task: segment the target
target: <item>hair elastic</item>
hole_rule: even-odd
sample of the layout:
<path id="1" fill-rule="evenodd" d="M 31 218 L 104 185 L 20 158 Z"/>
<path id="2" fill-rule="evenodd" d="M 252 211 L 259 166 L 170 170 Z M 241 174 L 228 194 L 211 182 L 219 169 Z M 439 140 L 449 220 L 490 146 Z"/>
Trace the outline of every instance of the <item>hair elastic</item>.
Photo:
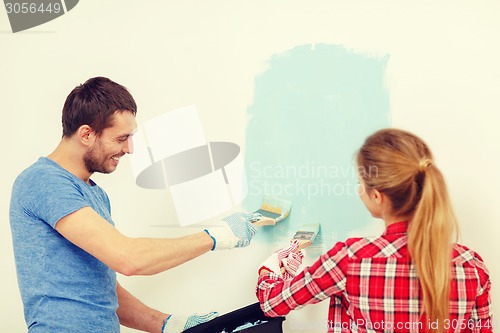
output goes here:
<path id="1" fill-rule="evenodd" d="M 424 158 L 419 161 L 419 167 L 418 165 L 419 170 L 421 173 L 425 173 L 427 170 L 428 166 L 432 164 L 432 160 L 431 160 L 427 158 Z"/>

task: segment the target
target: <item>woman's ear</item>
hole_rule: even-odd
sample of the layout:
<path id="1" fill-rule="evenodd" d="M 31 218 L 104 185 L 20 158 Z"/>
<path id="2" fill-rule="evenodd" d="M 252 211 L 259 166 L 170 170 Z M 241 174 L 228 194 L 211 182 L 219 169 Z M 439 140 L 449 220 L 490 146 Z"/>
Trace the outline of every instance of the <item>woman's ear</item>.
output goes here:
<path id="1" fill-rule="evenodd" d="M 376 189 L 373 189 L 370 194 L 372 197 L 375 203 L 379 205 L 384 201 L 384 197 L 385 197 L 381 192 Z"/>

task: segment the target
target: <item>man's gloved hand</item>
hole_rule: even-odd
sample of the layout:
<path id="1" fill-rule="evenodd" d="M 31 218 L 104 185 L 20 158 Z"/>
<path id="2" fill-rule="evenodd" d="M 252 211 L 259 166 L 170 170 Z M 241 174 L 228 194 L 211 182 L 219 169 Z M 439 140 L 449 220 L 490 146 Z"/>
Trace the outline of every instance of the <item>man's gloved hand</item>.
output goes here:
<path id="1" fill-rule="evenodd" d="M 211 250 L 220 249 L 231 249 L 235 247 L 244 247 L 249 245 L 252 237 L 256 234 L 256 228 L 252 225 L 251 221 L 258 219 L 254 214 L 239 212 L 230 215 L 222 220 L 222 226 L 213 227 L 205 230 L 214 240 L 214 246 Z"/>
<path id="2" fill-rule="evenodd" d="M 210 312 L 204 315 L 194 314 L 189 316 L 183 315 L 170 315 L 165 321 L 164 325 L 162 329 L 162 333 L 179 333 L 190 328 L 209 321 L 212 320 L 218 316 L 218 312 Z"/>
<path id="3" fill-rule="evenodd" d="M 287 247 L 279 250 L 275 252 L 267 259 L 262 263 L 259 269 L 259 274 L 263 269 L 274 272 L 280 276 L 284 279 L 288 279 L 293 278 L 296 274 L 302 262 L 304 255 L 302 250 L 298 251 L 299 243 L 296 239 Z"/>

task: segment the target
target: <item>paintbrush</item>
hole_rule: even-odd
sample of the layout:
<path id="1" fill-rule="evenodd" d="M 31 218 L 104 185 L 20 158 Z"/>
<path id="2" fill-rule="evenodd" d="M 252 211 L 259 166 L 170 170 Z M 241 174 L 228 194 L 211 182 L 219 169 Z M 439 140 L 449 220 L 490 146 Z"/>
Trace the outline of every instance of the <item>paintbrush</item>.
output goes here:
<path id="1" fill-rule="evenodd" d="M 299 227 L 295 234 L 292 238 L 292 242 L 294 240 L 298 240 L 299 242 L 299 246 L 297 250 L 298 251 L 312 245 L 320 230 L 320 224 L 318 223 L 314 223 L 312 224 L 306 224 L 299 226 Z"/>
<path id="2" fill-rule="evenodd" d="M 260 217 L 251 223 L 257 226 L 274 225 L 279 222 L 285 219 L 289 215 L 292 205 L 291 201 L 273 196 L 265 196 L 263 200 L 260 208 L 254 212 Z"/>

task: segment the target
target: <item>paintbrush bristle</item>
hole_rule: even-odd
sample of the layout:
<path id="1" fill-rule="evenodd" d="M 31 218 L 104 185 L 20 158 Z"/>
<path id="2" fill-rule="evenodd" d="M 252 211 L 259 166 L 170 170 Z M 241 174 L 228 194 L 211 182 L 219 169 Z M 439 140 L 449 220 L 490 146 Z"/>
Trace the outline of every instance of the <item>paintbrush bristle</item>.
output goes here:
<path id="1" fill-rule="evenodd" d="M 282 214 L 282 208 L 280 207 L 276 207 L 266 203 L 263 203 L 261 207 L 261 209 L 274 213 L 278 214 Z"/>
<path id="2" fill-rule="evenodd" d="M 261 206 L 256 212 L 261 214 L 261 215 L 275 219 L 276 223 L 282 220 L 288 216 L 291 208 L 291 201 L 271 196 L 265 196 L 262 202 Z"/>

